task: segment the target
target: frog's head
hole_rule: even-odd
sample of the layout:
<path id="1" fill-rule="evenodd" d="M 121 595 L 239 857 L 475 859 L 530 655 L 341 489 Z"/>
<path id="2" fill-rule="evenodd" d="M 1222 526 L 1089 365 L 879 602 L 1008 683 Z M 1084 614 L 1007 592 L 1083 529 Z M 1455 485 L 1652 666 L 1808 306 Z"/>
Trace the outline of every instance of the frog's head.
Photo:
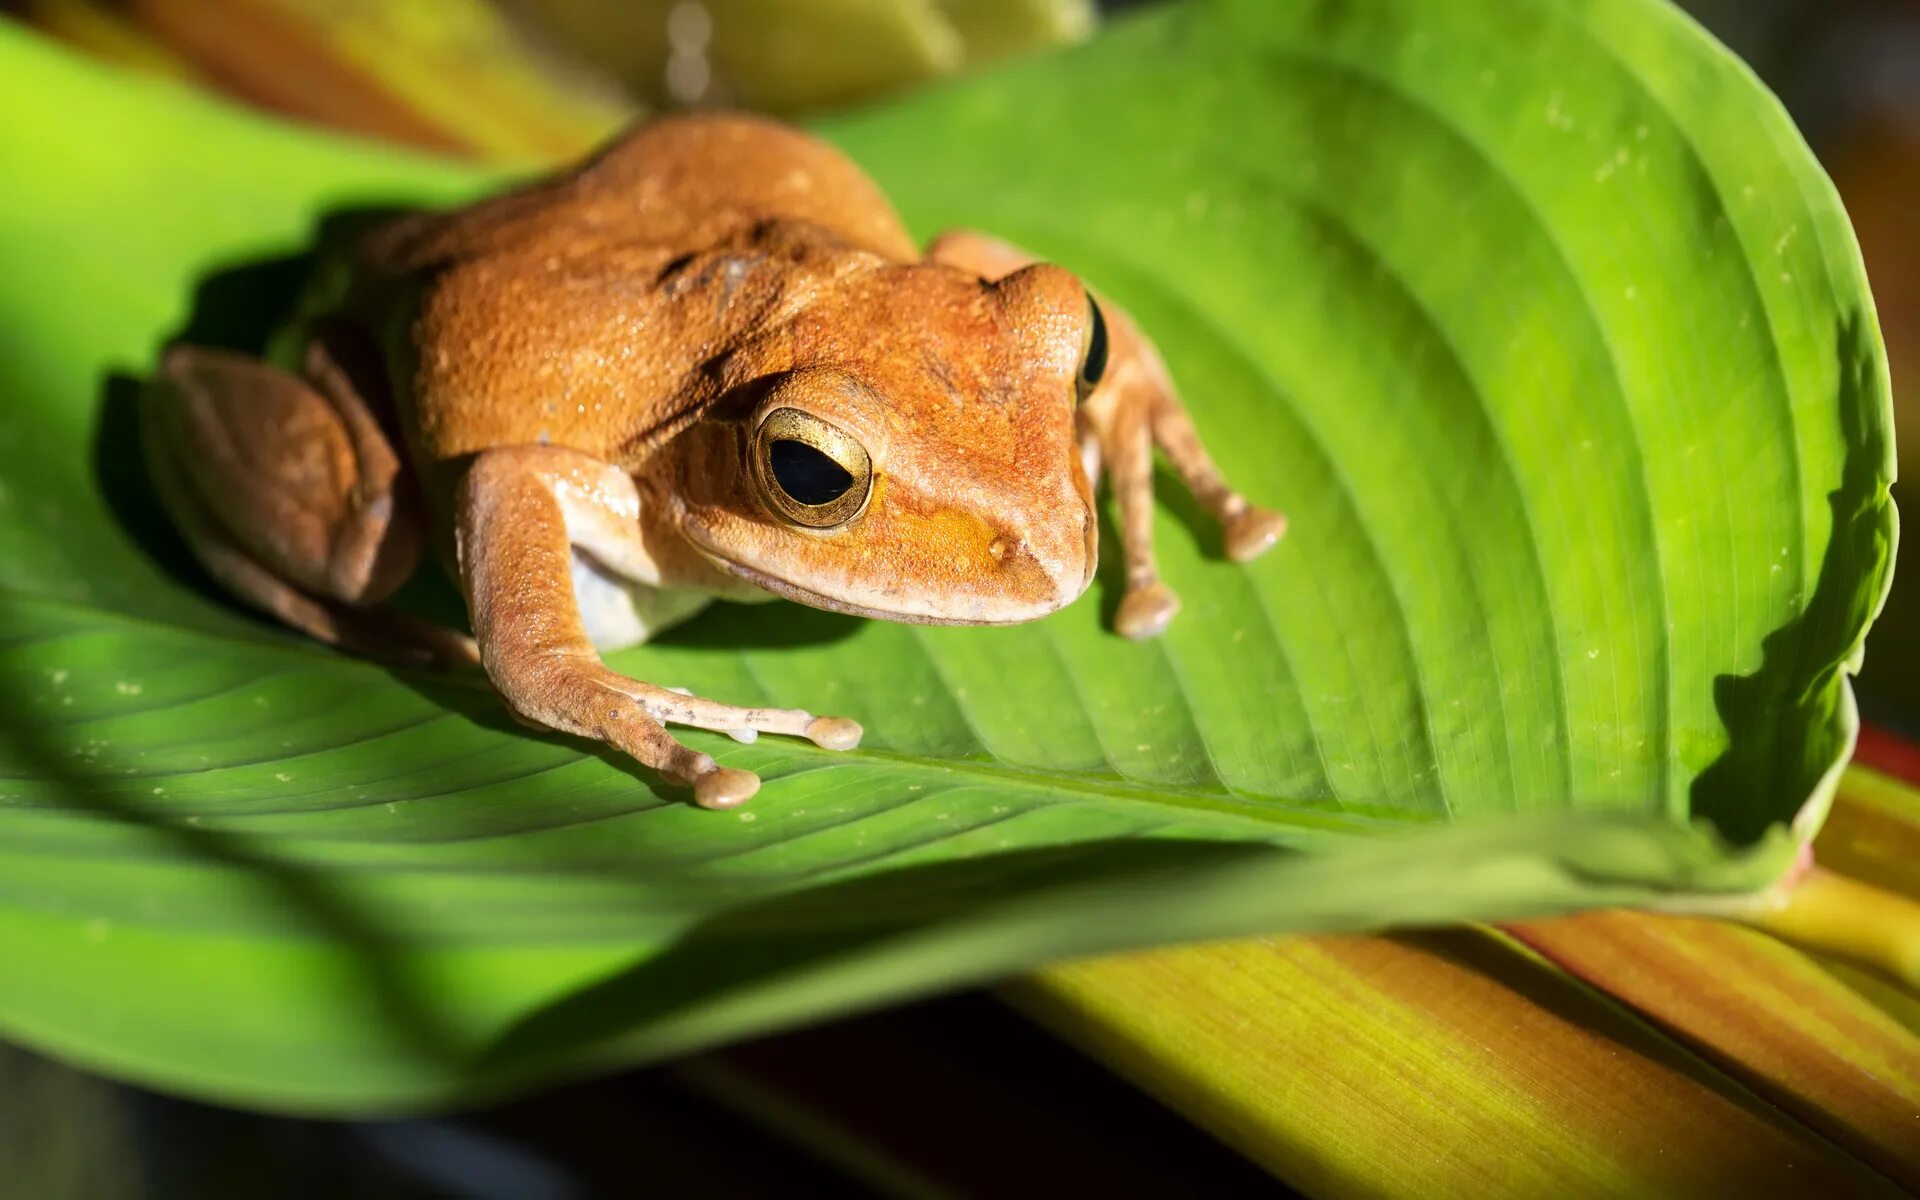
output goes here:
<path id="1" fill-rule="evenodd" d="M 924 263 L 881 267 L 839 278 L 729 357 L 730 390 L 711 415 L 678 439 L 677 524 L 688 541 L 724 569 L 776 594 L 821 608 L 916 623 L 988 624 L 1035 620 L 1074 600 L 1088 587 L 1096 561 L 1096 520 L 1075 430 L 1075 407 L 1105 366 L 1107 331 L 1083 284 L 1062 268 L 1036 264 L 991 284 L 949 267 Z"/>

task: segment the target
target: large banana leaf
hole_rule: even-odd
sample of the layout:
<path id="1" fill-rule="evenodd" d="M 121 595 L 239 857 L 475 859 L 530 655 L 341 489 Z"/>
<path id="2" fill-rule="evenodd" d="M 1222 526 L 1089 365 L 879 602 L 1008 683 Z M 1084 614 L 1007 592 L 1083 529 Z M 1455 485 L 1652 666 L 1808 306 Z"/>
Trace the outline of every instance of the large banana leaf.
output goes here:
<path id="1" fill-rule="evenodd" d="M 1730 904 L 1780 879 L 1821 816 L 1856 725 L 1846 677 L 1885 585 L 1894 523 L 1884 358 L 1850 232 L 1832 191 L 1783 114 L 1746 71 L 1673 10 L 1652 0 L 1396 0 L 1276 5 L 1250 0 L 1173 7 L 1119 26 L 1087 47 L 941 90 L 827 129 L 881 177 L 918 230 L 978 224 L 1080 268 L 1153 329 L 1226 470 L 1294 519 L 1282 547 L 1249 569 L 1218 562 L 1217 537 L 1171 487 L 1157 529 L 1166 572 L 1188 606 L 1164 640 L 1135 646 L 1102 631 L 1117 581 L 1046 623 L 1007 630 L 924 630 L 778 608 L 722 608 L 617 665 L 665 684 L 858 716 L 868 743 L 839 756 L 781 739 L 700 743 L 769 779 L 749 808 L 715 815 L 614 757 L 513 726 L 478 678 L 390 672 L 292 639 L 218 599 L 159 520 L 130 446 L 139 379 L 168 337 L 257 342 L 299 281 L 299 252 L 322 217 L 366 205 L 463 197 L 489 180 L 264 123 L 153 84 L 117 79 L 1 28 L 0 425 L 0 1030 L 105 1071 L 249 1103 L 326 1111 L 445 1104 L 595 1063 L 642 1058 L 1066 956 L 1176 938 L 1509 917 L 1602 904 Z"/>

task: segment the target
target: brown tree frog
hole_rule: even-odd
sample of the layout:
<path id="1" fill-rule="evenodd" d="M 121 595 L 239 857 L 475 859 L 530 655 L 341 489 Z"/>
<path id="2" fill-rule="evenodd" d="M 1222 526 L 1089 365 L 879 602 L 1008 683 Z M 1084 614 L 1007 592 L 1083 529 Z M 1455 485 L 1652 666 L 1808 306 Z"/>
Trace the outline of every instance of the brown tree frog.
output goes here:
<path id="1" fill-rule="evenodd" d="M 760 781 L 674 740 L 666 725 L 802 736 L 833 750 L 857 744 L 858 723 L 799 710 L 736 706 L 625 677 L 603 665 L 596 651 L 644 640 L 716 598 L 786 598 L 830 610 L 911 623 L 994 624 L 1035 620 L 1076 599 L 1090 584 L 1097 554 L 1093 487 L 1104 466 L 1117 496 L 1126 573 L 1117 631 L 1135 639 L 1159 634 L 1179 605 L 1157 574 L 1151 544 L 1151 456 L 1157 444 L 1200 502 L 1223 522 L 1228 557 L 1247 561 L 1281 536 L 1283 519 L 1236 494 L 1210 461 L 1156 351 L 1124 313 L 1097 302 L 1074 275 L 978 233 L 947 232 L 920 253 L 878 187 L 841 153 L 808 135 L 761 118 L 705 113 L 643 122 L 579 168 L 455 212 L 400 216 L 326 263 L 301 314 L 259 360 L 184 344 L 168 351 L 142 417 L 156 491 L 198 559 L 236 595 L 320 639 L 372 655 L 478 662 L 519 720 L 612 744 L 717 809 L 745 802 Z M 426 625 L 382 605 L 434 542 L 457 572 L 474 638 Z"/>

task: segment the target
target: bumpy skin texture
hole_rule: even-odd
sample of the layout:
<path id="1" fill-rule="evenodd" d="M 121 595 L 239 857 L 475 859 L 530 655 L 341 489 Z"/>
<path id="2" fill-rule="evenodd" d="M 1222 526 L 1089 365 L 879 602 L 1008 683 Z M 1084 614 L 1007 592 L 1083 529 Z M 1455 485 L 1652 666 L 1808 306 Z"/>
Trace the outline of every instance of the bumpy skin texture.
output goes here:
<path id="1" fill-rule="evenodd" d="M 830 749 L 857 744 L 858 725 L 797 710 L 743 709 L 625 678 L 601 665 L 582 608 L 586 575 L 614 581 L 619 630 L 648 633 L 662 595 L 783 596 L 816 606 L 899 621 L 984 624 L 1036 619 L 1077 598 L 1091 580 L 1097 551 L 1091 480 L 1105 462 L 1121 504 L 1128 587 L 1116 625 L 1129 637 L 1158 634 L 1178 606 L 1152 568 L 1150 462 L 1156 442 L 1227 529 L 1230 555 L 1251 558 L 1280 535 L 1281 519 L 1240 499 L 1210 464 L 1150 343 L 1111 305 L 1101 335 L 1085 287 L 1071 274 L 979 234 L 945 234 L 921 258 L 883 195 L 848 159 L 799 131 L 741 115 L 689 115 L 643 123 L 579 169 L 454 213 L 411 215 L 380 229 L 321 275 L 303 320 L 282 342 L 291 371 L 213 351 L 178 348 L 164 362 L 145 424 L 155 484 L 190 544 L 226 587 L 316 636 L 371 652 L 447 660 L 476 654 L 512 711 L 529 724 L 607 741 L 722 808 L 745 801 L 759 781 L 674 741 L 664 724 L 805 736 Z M 824 528 L 787 493 L 767 451 L 773 432 L 796 417 L 846 461 L 858 510 Z M 373 608 L 405 574 L 430 536 L 457 567 L 474 625 L 474 643 Z M 1090 390 L 1086 371 L 1104 337 L 1111 347 L 1105 377 Z"/>

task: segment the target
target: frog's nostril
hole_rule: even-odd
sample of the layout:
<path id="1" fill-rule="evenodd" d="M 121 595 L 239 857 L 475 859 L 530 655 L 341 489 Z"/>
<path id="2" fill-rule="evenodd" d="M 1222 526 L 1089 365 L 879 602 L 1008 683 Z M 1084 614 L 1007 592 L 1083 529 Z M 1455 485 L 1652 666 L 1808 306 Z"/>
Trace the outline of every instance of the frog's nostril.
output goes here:
<path id="1" fill-rule="evenodd" d="M 1090 515 L 1077 535 L 1071 526 L 1041 528 L 1031 538 L 1008 531 L 996 533 L 985 546 L 999 586 L 1010 596 L 1017 595 L 1034 607 L 1033 616 L 1054 611 L 1083 593 L 1093 577 L 1096 526 Z"/>

